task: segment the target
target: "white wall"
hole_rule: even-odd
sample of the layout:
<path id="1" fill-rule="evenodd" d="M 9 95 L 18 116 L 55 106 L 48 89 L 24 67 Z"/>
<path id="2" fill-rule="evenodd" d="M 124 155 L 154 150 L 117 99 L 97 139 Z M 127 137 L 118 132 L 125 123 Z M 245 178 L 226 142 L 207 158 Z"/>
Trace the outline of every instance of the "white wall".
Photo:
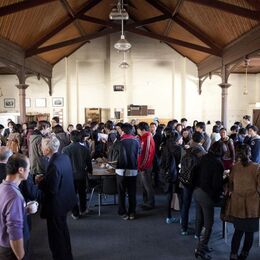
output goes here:
<path id="1" fill-rule="evenodd" d="M 132 49 L 127 55 L 127 62 L 131 65 L 127 70 L 120 69 L 119 65 L 122 60 L 122 55 L 113 48 L 114 43 L 121 37 L 118 33 L 96 39 L 85 45 L 69 57 L 64 59 L 54 66 L 52 83 L 53 87 L 53 97 L 64 97 L 64 127 L 69 123 L 85 122 L 85 107 L 92 107 L 111 108 L 111 118 L 115 109 L 126 109 L 128 104 L 145 105 L 154 109 L 157 117 L 162 118 L 176 118 L 187 117 L 191 124 L 194 119 L 214 122 L 220 119 L 221 112 L 221 90 L 218 86 L 221 78 L 213 76 L 211 80 L 207 79 L 203 84 L 202 95 L 198 95 L 198 87 L 197 68 L 195 64 L 180 55 L 172 49 L 159 41 L 144 37 L 138 37 L 132 34 L 127 34 L 127 38 L 132 45 Z M 242 115 L 252 112 L 252 104 L 260 100 L 260 74 L 248 76 L 249 95 L 243 96 L 243 89 L 244 75 L 231 75 L 229 80 L 232 85 L 229 89 L 228 103 L 229 109 L 228 119 L 230 126 L 235 120 L 240 120 Z M 43 80 L 39 81 L 35 78 L 28 78 L 26 82 L 30 87 L 26 90 L 26 96 L 31 99 L 31 107 L 27 108 L 27 112 L 44 112 L 53 114 L 52 99 L 48 94 L 48 86 Z M 0 97 L 0 112 L 19 112 L 18 89 L 14 86 L 19 83 L 15 76 L 0 76 L 0 84 L 4 97 Z M 16 109 L 5 109 L 3 103 L 3 98 L 16 98 Z M 47 104 L 46 108 L 35 108 L 35 98 L 46 98 Z M 126 86 L 124 92 L 114 92 L 112 87 L 116 84 L 122 84 Z"/>

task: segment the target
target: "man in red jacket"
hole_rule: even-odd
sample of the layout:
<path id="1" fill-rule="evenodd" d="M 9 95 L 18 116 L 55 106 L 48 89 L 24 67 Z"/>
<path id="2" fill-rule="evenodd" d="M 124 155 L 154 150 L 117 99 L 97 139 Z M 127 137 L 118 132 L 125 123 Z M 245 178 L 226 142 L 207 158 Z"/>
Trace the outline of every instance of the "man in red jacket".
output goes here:
<path id="1" fill-rule="evenodd" d="M 154 198 L 154 192 L 152 184 L 152 173 L 153 161 L 155 153 L 155 144 L 152 136 L 150 132 L 149 131 L 149 125 L 145 122 L 140 122 L 137 127 L 137 132 L 140 137 L 141 147 L 141 152 L 138 159 L 138 168 L 140 172 L 143 188 L 143 197 L 144 203 L 142 207 L 143 209 L 148 210 L 154 208 L 155 201 Z"/>

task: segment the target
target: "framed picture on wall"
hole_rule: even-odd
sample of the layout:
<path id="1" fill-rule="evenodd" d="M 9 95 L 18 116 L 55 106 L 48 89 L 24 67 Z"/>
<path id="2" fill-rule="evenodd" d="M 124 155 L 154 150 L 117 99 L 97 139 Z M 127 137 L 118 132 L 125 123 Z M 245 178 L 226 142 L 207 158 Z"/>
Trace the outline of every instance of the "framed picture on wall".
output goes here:
<path id="1" fill-rule="evenodd" d="M 4 107 L 7 108 L 15 108 L 15 99 L 13 98 L 5 98 L 4 101 Z"/>
<path id="2" fill-rule="evenodd" d="M 55 107 L 63 107 L 64 106 L 64 102 L 63 97 L 56 97 L 52 98 L 52 106 Z"/>
<path id="3" fill-rule="evenodd" d="M 35 101 L 35 107 L 46 107 L 46 98 L 36 98 Z"/>
<path id="4" fill-rule="evenodd" d="M 25 101 L 25 106 L 27 107 L 31 107 L 31 99 L 30 98 L 26 98 Z"/>

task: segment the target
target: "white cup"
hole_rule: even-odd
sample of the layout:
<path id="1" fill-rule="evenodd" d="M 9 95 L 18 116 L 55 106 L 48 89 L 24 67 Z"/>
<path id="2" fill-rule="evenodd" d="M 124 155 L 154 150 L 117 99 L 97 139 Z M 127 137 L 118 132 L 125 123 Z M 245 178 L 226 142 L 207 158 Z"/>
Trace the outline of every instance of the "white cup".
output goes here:
<path id="1" fill-rule="evenodd" d="M 26 204 L 27 212 L 30 214 L 35 214 L 37 212 L 39 203 L 36 201 L 30 201 Z"/>

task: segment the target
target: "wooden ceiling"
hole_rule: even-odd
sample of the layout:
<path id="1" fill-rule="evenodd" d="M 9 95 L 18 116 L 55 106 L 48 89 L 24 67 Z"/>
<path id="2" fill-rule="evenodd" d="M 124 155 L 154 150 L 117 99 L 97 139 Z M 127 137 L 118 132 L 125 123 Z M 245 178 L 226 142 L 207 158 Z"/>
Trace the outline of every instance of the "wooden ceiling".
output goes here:
<path id="1" fill-rule="evenodd" d="M 256 0 L 151 0 L 125 0 L 126 8 L 131 18 L 126 22 L 125 30 L 130 32 L 160 40 L 166 43 L 178 52 L 198 65 L 210 56 L 220 57 L 227 46 L 255 28 L 260 27 L 260 1 Z M 112 8 L 117 4 L 118 0 L 0 0 L 0 36 L 18 45 L 23 48 L 27 58 L 36 55 L 53 65 L 76 50 L 88 41 L 120 30 L 118 23 L 109 20 L 108 16 Z M 248 73 L 260 73 L 259 57 L 257 53 L 248 68 Z M 243 65 L 236 67 L 235 72 L 243 72 Z"/>

